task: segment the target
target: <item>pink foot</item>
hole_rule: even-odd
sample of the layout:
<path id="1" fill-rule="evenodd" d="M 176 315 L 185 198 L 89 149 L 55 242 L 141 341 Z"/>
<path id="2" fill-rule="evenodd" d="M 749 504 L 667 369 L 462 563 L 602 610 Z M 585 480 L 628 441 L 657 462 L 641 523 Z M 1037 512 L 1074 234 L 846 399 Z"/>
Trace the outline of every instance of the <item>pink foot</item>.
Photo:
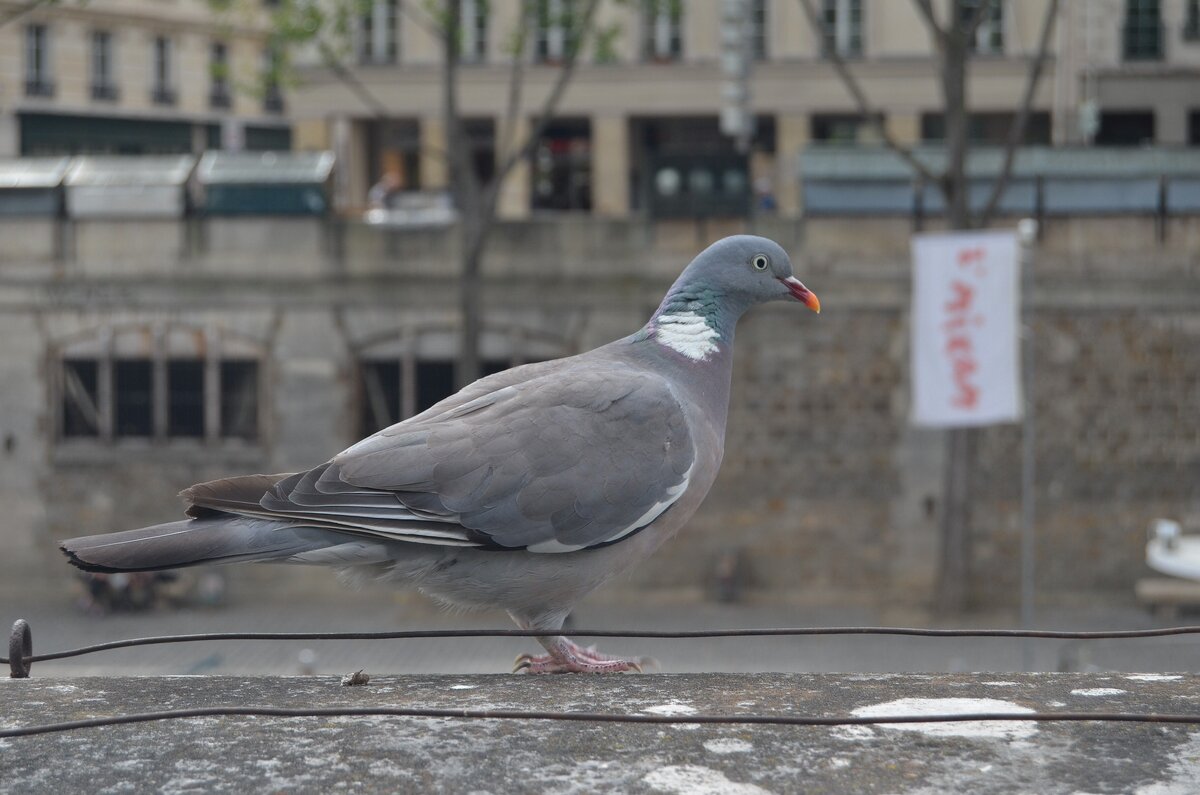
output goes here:
<path id="1" fill-rule="evenodd" d="M 584 648 L 563 637 L 559 636 L 542 642 L 550 653 L 543 655 L 522 654 L 516 658 L 513 673 L 523 671 L 533 674 L 562 673 L 615 673 L 633 671 L 642 672 L 644 667 L 658 664 L 650 657 L 624 658 L 606 655 L 596 652 L 594 647 Z"/>

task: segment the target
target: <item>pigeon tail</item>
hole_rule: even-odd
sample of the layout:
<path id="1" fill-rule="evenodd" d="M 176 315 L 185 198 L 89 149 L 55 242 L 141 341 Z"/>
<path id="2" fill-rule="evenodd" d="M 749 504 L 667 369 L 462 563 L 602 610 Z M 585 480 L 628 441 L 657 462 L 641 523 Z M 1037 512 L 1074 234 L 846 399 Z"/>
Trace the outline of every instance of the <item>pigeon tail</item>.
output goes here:
<path id="1" fill-rule="evenodd" d="M 303 555 L 341 545 L 348 540 L 344 535 L 315 528 L 298 527 L 288 522 L 218 513 L 201 518 L 171 522 L 122 532 L 82 537 L 62 541 L 59 546 L 72 564 L 86 571 L 104 573 L 150 571 L 208 564 L 295 559 L 304 563 Z"/>

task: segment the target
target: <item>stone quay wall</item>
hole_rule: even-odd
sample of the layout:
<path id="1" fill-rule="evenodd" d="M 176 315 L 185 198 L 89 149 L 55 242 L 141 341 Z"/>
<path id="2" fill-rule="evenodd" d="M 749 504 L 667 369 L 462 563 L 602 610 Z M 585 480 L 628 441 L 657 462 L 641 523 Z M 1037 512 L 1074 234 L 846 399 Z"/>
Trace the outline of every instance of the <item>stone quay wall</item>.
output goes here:
<path id="1" fill-rule="evenodd" d="M 0 530 L 8 569 L 54 581 L 69 576 L 54 550 L 53 539 L 168 520 L 180 514 L 175 492 L 193 482 L 235 473 L 290 471 L 319 463 L 357 438 L 363 397 L 357 361 L 367 351 L 428 333 L 432 351 L 445 350 L 457 324 L 458 256 L 449 230 L 384 229 L 343 221 L 249 218 L 136 222 L 0 220 Z M 935 577 L 944 444 L 943 433 L 913 428 L 908 421 L 909 224 L 901 219 L 827 219 L 653 224 L 563 216 L 499 226 L 479 285 L 494 346 L 532 346 L 524 355 L 542 357 L 580 352 L 636 330 L 649 316 L 667 286 L 698 250 L 723 234 L 748 230 L 773 237 L 792 252 L 797 273 L 823 300 L 820 317 L 782 305 L 759 308 L 740 324 L 724 470 L 706 505 L 676 540 L 611 588 L 702 594 L 722 560 L 737 560 L 748 594 L 816 603 L 929 606 Z M 1036 418 L 1039 591 L 1044 602 L 1131 601 L 1133 582 L 1144 573 L 1143 546 L 1149 521 L 1162 515 L 1200 523 L 1200 219 L 1058 218 L 1045 227 L 1037 248 L 1033 320 Z M 56 376 L 65 347 L 109 329 L 157 325 L 231 332 L 261 353 L 260 440 L 255 444 L 61 441 L 57 433 L 63 400 Z M 1009 425 L 981 431 L 972 527 L 975 604 L 986 608 L 1011 606 L 1018 591 L 1021 428 Z"/>

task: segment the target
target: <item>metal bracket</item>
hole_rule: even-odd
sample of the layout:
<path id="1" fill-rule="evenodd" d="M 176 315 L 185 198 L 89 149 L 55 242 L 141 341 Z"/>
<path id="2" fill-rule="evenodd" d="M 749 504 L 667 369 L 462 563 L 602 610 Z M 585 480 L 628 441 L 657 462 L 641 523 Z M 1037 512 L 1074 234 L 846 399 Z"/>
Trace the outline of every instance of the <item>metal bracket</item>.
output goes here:
<path id="1" fill-rule="evenodd" d="M 32 644 L 31 630 L 27 621 L 23 619 L 17 619 L 14 624 L 10 635 L 9 652 L 10 678 L 28 678 L 31 670 Z"/>

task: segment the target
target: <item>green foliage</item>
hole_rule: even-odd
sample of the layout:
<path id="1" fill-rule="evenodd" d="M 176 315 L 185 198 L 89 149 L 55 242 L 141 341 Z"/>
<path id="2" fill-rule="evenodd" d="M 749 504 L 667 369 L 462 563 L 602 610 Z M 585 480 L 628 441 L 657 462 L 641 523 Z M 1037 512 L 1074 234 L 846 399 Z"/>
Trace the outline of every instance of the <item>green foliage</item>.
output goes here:
<path id="1" fill-rule="evenodd" d="M 594 32 L 595 62 L 599 64 L 610 64 L 618 62 L 619 58 L 616 47 L 617 42 L 623 32 L 622 26 L 618 23 L 613 23 L 607 26 L 597 26 Z"/>

